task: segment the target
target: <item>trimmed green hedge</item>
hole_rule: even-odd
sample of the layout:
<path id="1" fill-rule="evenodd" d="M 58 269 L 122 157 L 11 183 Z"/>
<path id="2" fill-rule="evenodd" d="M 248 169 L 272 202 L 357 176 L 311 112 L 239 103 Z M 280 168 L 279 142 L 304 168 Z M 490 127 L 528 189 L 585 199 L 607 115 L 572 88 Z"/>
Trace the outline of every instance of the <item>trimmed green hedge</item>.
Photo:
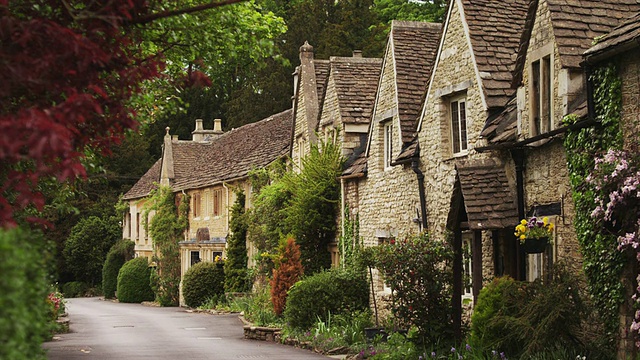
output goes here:
<path id="1" fill-rule="evenodd" d="M 125 262 L 133 258 L 135 244 L 133 241 L 126 239 L 121 239 L 112 246 L 107 255 L 102 272 L 102 284 L 104 297 L 107 299 L 115 298 L 115 292 L 117 289 L 117 280 L 119 271 Z"/>
<path id="2" fill-rule="evenodd" d="M 42 245 L 46 241 L 33 233 L 17 229 L 0 231 L 0 359 L 28 360 L 45 358 L 41 345 L 47 339 L 49 331 L 48 324 L 48 307 L 45 300 L 49 289 L 47 284 Z"/>
<path id="3" fill-rule="evenodd" d="M 224 262 L 220 261 L 216 262 L 201 262 L 196 264 L 189 269 L 184 276 L 182 286 L 183 297 L 187 306 L 195 308 L 201 305 L 206 301 L 211 298 L 220 296 L 224 294 L 224 285 L 225 281 L 224 266 Z"/>
<path id="4" fill-rule="evenodd" d="M 329 315 L 347 314 L 368 309 L 369 303 L 369 288 L 366 276 L 348 270 L 336 269 L 330 269 L 316 274 L 296 283 L 289 291 L 284 314 L 286 322 L 293 327 L 301 329 L 307 329 L 314 325 L 318 319 L 326 320 Z"/>
<path id="5" fill-rule="evenodd" d="M 125 303 L 140 303 L 144 301 L 152 301 L 155 297 L 150 285 L 150 270 L 148 260 L 144 257 L 139 257 L 126 262 L 120 269 L 117 280 L 117 296 L 119 301 Z"/>
<path id="6" fill-rule="evenodd" d="M 79 281 L 71 281 L 63 284 L 61 290 L 65 298 L 72 298 L 81 297 L 85 296 L 89 289 L 89 285 L 83 282 Z"/>

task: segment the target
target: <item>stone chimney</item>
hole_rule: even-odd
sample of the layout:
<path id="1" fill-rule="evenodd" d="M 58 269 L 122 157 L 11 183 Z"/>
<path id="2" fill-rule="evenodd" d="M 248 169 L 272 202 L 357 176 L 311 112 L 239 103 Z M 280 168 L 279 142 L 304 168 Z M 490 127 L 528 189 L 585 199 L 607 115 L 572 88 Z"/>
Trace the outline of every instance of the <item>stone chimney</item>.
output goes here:
<path id="1" fill-rule="evenodd" d="M 297 97 L 303 96 L 304 100 L 304 104 L 298 103 L 298 106 L 304 106 L 303 114 L 305 114 L 308 128 L 307 135 L 312 143 L 316 143 L 316 137 L 315 133 L 319 108 L 315 67 L 313 47 L 306 41 L 300 48 L 300 65 L 298 71 L 299 81 L 298 79 L 299 87 L 296 93 Z"/>
<path id="2" fill-rule="evenodd" d="M 353 54 L 352 57 L 357 58 L 362 58 L 362 50 L 353 50 Z"/>
<path id="3" fill-rule="evenodd" d="M 166 134 L 164 137 L 163 150 L 161 168 L 160 184 L 164 186 L 169 186 L 171 181 L 175 178 L 174 171 L 174 166 L 172 148 L 172 136 L 169 134 L 170 128 L 166 126 Z"/>
<path id="4" fill-rule="evenodd" d="M 195 124 L 195 129 L 192 133 L 192 142 L 209 142 L 217 138 L 223 134 L 221 122 L 221 119 L 214 119 L 214 126 L 213 130 L 205 130 L 203 127 L 203 119 L 196 119 Z"/>

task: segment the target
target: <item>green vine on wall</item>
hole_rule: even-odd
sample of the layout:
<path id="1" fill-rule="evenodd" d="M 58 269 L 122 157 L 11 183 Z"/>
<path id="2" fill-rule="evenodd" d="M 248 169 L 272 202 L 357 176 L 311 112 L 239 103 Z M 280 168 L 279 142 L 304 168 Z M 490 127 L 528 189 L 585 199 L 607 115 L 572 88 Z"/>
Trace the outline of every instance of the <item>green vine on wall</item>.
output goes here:
<path id="1" fill-rule="evenodd" d="M 604 321 L 606 341 L 611 350 L 615 349 L 619 323 L 618 310 L 624 299 L 624 290 L 620 282 L 621 275 L 625 264 L 625 259 L 617 249 L 618 244 L 616 236 L 602 231 L 591 215 L 597 205 L 596 198 L 601 195 L 593 184 L 588 183 L 587 178 L 595 166 L 594 159 L 609 149 L 620 149 L 622 145 L 622 136 L 619 125 L 622 103 L 621 82 L 615 65 L 609 64 L 595 70 L 590 79 L 594 85 L 594 101 L 597 125 L 577 130 L 569 130 L 563 143 L 567 153 L 568 166 L 573 198 L 576 209 L 575 227 L 583 258 L 583 267 L 594 302 Z M 580 120 L 574 116 L 567 116 L 564 124 L 571 125 Z"/>
<path id="2" fill-rule="evenodd" d="M 151 193 L 144 211 L 145 227 L 152 239 L 155 253 L 153 259 L 157 265 L 157 270 L 152 275 L 152 286 L 156 295 L 156 300 L 163 306 L 176 306 L 179 302 L 179 287 L 181 271 L 179 241 L 183 239 L 183 234 L 188 228 L 189 198 L 186 194 L 177 199 L 170 187 L 160 186 Z M 149 222 L 146 221 L 153 210 L 155 213 Z"/>
<path id="3" fill-rule="evenodd" d="M 340 254 L 340 262 L 342 267 L 349 267 L 354 265 L 355 260 L 354 256 L 357 256 L 357 252 L 361 249 L 362 243 L 359 234 L 359 217 L 356 213 L 355 219 L 351 220 L 348 209 L 345 209 L 343 217 L 344 230 L 339 239 L 338 246 L 338 250 Z"/>

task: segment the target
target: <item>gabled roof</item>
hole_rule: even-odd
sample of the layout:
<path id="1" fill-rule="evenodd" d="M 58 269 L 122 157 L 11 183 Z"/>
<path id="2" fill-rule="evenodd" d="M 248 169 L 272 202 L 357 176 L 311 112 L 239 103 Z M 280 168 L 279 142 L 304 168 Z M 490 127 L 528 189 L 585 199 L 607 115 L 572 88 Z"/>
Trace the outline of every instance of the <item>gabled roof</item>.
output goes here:
<path id="1" fill-rule="evenodd" d="M 640 1 L 636 0 L 547 0 L 553 30 L 557 44 L 562 66 L 569 68 L 579 68 L 582 60 L 582 54 L 592 46 L 594 39 L 608 33 L 633 13 L 640 11 Z M 539 0 L 533 0 L 527 19 L 527 25 L 523 34 L 514 77 L 514 85 L 520 85 L 526 54 L 534 23 Z"/>
<path id="2" fill-rule="evenodd" d="M 613 56 L 617 54 L 628 50 L 631 48 L 635 48 L 640 47 L 640 12 L 638 12 L 620 24 L 611 32 L 598 39 L 598 43 L 585 52 L 584 56 L 589 62 L 596 61 Z"/>
<path id="3" fill-rule="evenodd" d="M 427 86 L 433 66 L 443 24 L 411 21 L 397 21 L 392 21 L 389 39 L 394 61 L 396 82 L 398 115 L 400 122 L 400 129 L 403 143 L 409 143 L 415 135 L 418 117 L 425 97 Z"/>
<path id="4" fill-rule="evenodd" d="M 499 143 L 517 140 L 517 99 L 514 95 L 507 103 L 503 111 L 487 119 L 485 126 L 481 133 L 481 136 L 488 139 L 492 143 Z"/>
<path id="5" fill-rule="evenodd" d="M 381 67 L 382 59 L 374 58 L 350 57 L 330 57 L 330 71 L 325 89 L 328 87 L 328 83 L 332 80 L 335 87 L 341 119 L 343 124 L 368 124 L 371 119 Z M 325 99 L 321 102 L 322 106 L 318 117 L 321 118 L 326 97 L 326 89 L 325 92 Z"/>
<path id="6" fill-rule="evenodd" d="M 327 60 L 314 60 L 314 66 L 316 78 L 316 83 L 318 99 L 318 103 L 320 104 L 324 97 L 326 89 L 326 83 L 329 75 L 330 69 L 330 62 Z"/>
<path id="7" fill-rule="evenodd" d="M 462 200 L 467 217 L 468 225 L 471 230 L 510 228 L 518 224 L 518 216 L 516 198 L 506 176 L 505 168 L 497 161 L 490 159 L 457 164 L 456 168 L 457 172 L 451 210 L 447 223 L 451 229 L 459 210 L 460 200 Z"/>
<path id="8" fill-rule="evenodd" d="M 220 182 L 245 177 L 250 170 L 266 166 L 289 152 L 289 137 L 292 124 L 292 110 L 287 110 L 255 123 L 248 124 L 225 133 L 218 138 L 210 142 L 203 142 L 181 141 L 171 143 L 172 149 L 175 178 L 171 180 L 171 188 L 176 191 L 199 188 L 213 185 Z M 126 201 L 147 196 L 154 187 L 154 182 L 160 182 L 160 173 L 161 159 L 123 196 Z"/>
<path id="9" fill-rule="evenodd" d="M 488 109 L 504 106 L 514 92 L 511 87 L 512 77 L 512 72 L 515 66 L 516 56 L 526 19 L 529 0 L 462 0 L 466 21 L 469 31 L 470 39 L 476 64 L 481 77 Z"/>

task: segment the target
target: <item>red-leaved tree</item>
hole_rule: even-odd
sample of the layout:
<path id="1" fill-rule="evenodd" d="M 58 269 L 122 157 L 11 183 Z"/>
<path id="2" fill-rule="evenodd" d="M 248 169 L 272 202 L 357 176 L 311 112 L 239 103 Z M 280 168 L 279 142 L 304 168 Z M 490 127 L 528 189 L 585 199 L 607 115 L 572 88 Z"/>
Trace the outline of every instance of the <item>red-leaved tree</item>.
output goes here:
<path id="1" fill-rule="evenodd" d="M 104 153 L 123 136 L 125 130 L 136 127 L 135 113 L 127 104 L 132 94 L 140 91 L 141 82 L 157 76 L 162 67 L 162 58 L 157 54 L 144 54 L 139 46 L 141 31 L 144 25 L 161 18 L 191 12 L 242 1 L 234 0 L 207 3 L 185 9 L 164 10 L 154 14 L 147 0 L 112 0 L 108 1 L 76 0 L 61 1 L 55 0 L 17 1 L 0 0 L 0 115 L 0 227 L 15 225 L 15 212 L 30 206 L 41 209 L 46 201 L 38 186 L 43 178 L 63 181 L 85 176 L 82 160 L 87 148 Z"/>
<path id="2" fill-rule="evenodd" d="M 276 269 L 273 270 L 273 277 L 271 280 L 271 300 L 274 307 L 274 311 L 279 317 L 283 312 L 285 307 L 287 295 L 290 288 L 300 279 L 303 274 L 303 269 L 300 257 L 301 255 L 299 245 L 296 244 L 294 239 L 290 237 L 286 239 L 283 250 L 281 250 L 280 261 Z"/>

